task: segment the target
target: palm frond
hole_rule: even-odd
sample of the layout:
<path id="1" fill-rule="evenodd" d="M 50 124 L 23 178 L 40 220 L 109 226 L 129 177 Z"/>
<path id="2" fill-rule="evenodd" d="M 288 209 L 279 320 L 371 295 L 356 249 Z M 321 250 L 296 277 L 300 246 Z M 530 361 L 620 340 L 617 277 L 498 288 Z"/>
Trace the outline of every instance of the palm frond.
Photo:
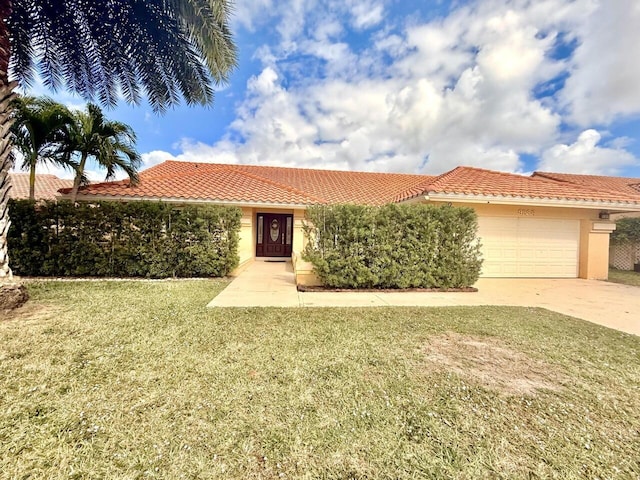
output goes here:
<path id="1" fill-rule="evenodd" d="M 144 93 L 155 111 L 161 111 L 178 103 L 181 97 L 189 104 L 207 104 L 213 100 L 213 86 L 228 81 L 229 75 L 236 65 L 236 50 L 228 24 L 230 5 L 226 0 L 105 0 L 98 1 L 73 0 L 13 0 L 13 12 L 8 20 L 13 50 L 11 66 L 13 74 L 25 85 L 32 81 L 34 69 L 37 65 L 46 84 L 55 90 L 64 86 L 89 99 L 96 99 L 106 105 L 114 105 L 120 93 L 129 103 L 139 103 Z"/>

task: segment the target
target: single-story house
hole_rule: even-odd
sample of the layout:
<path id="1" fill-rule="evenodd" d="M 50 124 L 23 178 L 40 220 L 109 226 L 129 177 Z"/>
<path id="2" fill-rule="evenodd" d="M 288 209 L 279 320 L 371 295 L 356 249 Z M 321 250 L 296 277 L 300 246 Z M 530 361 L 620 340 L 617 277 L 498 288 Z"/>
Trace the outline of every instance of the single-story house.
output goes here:
<path id="1" fill-rule="evenodd" d="M 322 170 L 258 166 L 167 161 L 141 172 L 138 186 L 131 186 L 128 180 L 93 184 L 79 190 L 78 200 L 149 200 L 176 203 L 209 203 L 239 206 L 243 212 L 239 252 L 241 268 L 258 257 L 292 257 L 299 283 L 312 283 L 314 279 L 310 266 L 300 259 L 305 240 L 302 227 L 306 208 L 314 204 L 336 204 L 343 203 L 380 205 L 392 202 L 443 204 L 472 207 L 477 213 L 483 257 L 482 275 L 486 277 L 540 277 L 606 279 L 608 274 L 609 235 L 616 228 L 610 217 L 613 213 L 640 211 L 640 191 L 617 189 L 552 178 L 553 174 L 541 173 L 525 176 L 469 167 L 458 167 L 439 176 Z M 68 195 L 71 189 L 60 189 L 62 196 Z"/>
<path id="2" fill-rule="evenodd" d="M 63 179 L 51 174 L 36 174 L 35 181 L 35 200 L 55 200 L 58 196 L 58 190 L 62 188 L 69 188 L 73 186 L 73 180 L 67 179 Z M 17 199 L 28 199 L 30 187 L 29 182 L 30 173 L 9 173 L 11 181 L 12 187 L 9 193 L 10 198 Z"/>

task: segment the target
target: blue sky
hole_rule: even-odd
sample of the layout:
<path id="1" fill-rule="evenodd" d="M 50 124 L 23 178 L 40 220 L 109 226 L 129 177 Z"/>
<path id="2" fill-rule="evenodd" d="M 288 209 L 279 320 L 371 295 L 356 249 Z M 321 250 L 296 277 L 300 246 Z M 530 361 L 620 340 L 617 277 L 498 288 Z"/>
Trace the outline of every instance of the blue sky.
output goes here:
<path id="1" fill-rule="evenodd" d="M 138 134 L 138 148 L 147 167 L 166 159 L 227 163 L 245 163 L 297 167 L 438 174 L 462 164 L 519 173 L 537 170 L 640 177 L 640 67 L 634 54 L 640 44 L 640 3 L 626 0 L 481 0 L 477 1 L 327 0 L 236 0 L 232 25 L 239 52 L 239 66 L 226 87 L 218 91 L 213 108 L 178 107 L 159 117 L 146 105 L 121 105 L 107 112 L 111 118 L 129 123 Z M 82 106 L 84 101 L 64 91 L 52 96 L 72 106 Z M 28 93 L 53 95 L 37 84 Z M 100 180 L 101 173 L 93 170 L 91 177 Z"/>

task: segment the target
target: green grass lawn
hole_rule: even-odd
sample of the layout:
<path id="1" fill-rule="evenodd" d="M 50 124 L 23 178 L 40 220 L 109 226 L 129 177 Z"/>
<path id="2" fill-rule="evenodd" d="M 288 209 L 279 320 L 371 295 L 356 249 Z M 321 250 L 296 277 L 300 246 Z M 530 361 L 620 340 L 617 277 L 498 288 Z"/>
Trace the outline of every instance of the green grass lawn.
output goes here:
<path id="1" fill-rule="evenodd" d="M 205 305 L 225 285 L 222 281 L 100 282 L 47 282 L 31 284 L 32 302 L 0 323 L 0 479 L 262 478 L 355 479 L 480 478 L 530 479 L 639 478 L 640 468 L 640 338 L 539 309 L 497 307 L 334 309 L 205 309 Z"/>
<path id="2" fill-rule="evenodd" d="M 610 268 L 608 281 L 618 283 L 634 286 L 640 286 L 640 273 L 633 271 L 617 270 L 619 269 Z"/>

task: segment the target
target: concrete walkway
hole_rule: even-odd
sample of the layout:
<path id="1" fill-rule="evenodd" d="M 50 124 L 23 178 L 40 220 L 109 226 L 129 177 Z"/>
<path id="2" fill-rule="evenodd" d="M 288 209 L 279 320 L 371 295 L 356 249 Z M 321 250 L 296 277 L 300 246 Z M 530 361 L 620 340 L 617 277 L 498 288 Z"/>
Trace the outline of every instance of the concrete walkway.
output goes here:
<path id="1" fill-rule="evenodd" d="M 301 305 L 296 287 L 291 260 L 277 261 L 256 260 L 236 277 L 230 284 L 206 306 L 211 307 L 297 307 Z"/>
<path id="2" fill-rule="evenodd" d="M 256 261 L 243 272 L 207 306 L 214 307 L 245 307 L 262 306 L 291 307 L 360 307 L 383 306 L 461 306 L 493 305 L 541 307 L 629 333 L 640 335 L 640 288 L 601 281 L 574 279 L 480 279 L 475 286 L 480 290 L 474 293 L 398 292 L 297 292 L 291 263 L 274 263 L 263 261 Z"/>

